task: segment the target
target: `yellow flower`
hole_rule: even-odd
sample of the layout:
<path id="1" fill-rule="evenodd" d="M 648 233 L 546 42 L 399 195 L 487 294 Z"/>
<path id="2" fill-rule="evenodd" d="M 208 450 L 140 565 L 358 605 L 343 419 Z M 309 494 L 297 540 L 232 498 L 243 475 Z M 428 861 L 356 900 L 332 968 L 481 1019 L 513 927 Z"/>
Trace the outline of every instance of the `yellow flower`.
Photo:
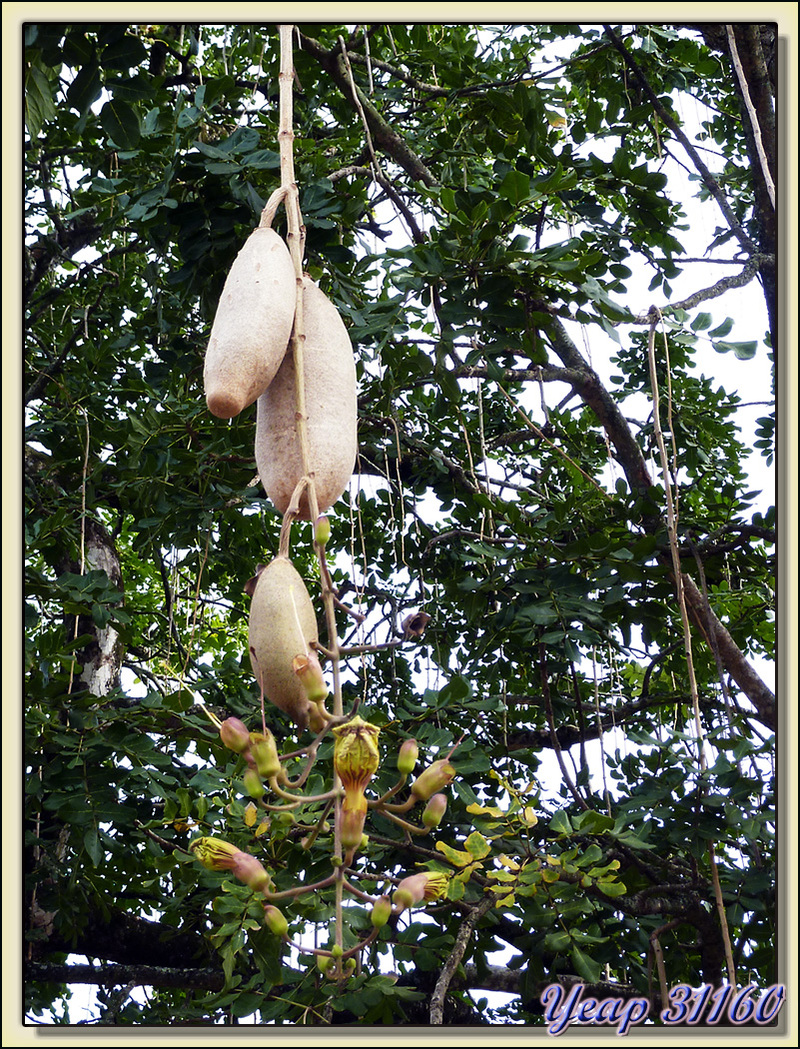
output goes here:
<path id="1" fill-rule="evenodd" d="M 363 828 L 367 807 L 364 791 L 378 767 L 380 758 L 377 742 L 380 729 L 357 716 L 345 724 L 333 729 L 336 740 L 334 746 L 334 766 L 345 790 L 345 797 L 341 809 L 341 818 L 339 828 L 341 844 L 348 850 L 357 848 L 361 843 Z"/>
<path id="2" fill-rule="evenodd" d="M 334 747 L 334 765 L 347 794 L 354 791 L 363 792 L 379 765 L 380 757 L 377 742 L 380 729 L 356 716 L 348 722 L 333 729 L 336 739 Z"/>

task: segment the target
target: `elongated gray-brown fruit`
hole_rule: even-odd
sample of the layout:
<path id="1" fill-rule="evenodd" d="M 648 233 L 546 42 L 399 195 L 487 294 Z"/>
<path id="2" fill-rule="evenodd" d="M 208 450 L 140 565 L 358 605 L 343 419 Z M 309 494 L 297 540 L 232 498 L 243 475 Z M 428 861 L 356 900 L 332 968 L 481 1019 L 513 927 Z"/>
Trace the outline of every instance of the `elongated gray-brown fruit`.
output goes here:
<path id="1" fill-rule="evenodd" d="M 320 514 L 341 498 L 353 472 L 357 450 L 357 404 L 356 373 L 352 346 L 345 326 L 336 308 L 307 276 L 303 284 L 304 349 L 304 384 L 309 452 L 309 469 L 314 475 Z M 301 450 L 297 427 L 295 393 L 295 369 L 292 353 L 288 352 L 270 386 L 258 400 L 255 451 L 258 473 L 268 496 L 281 514 L 285 513 L 296 485 L 303 475 Z M 305 493 L 300 502 L 300 518 L 307 520 L 312 516 Z"/>
<path id="2" fill-rule="evenodd" d="M 234 261 L 225 283 L 215 316 L 205 357 L 204 382 L 207 405 L 212 414 L 221 418 L 232 418 L 257 399 L 271 383 L 286 352 L 293 325 L 296 301 L 296 281 L 294 267 L 287 246 L 277 233 L 266 227 L 256 229 L 249 237 Z"/>
<path id="3" fill-rule="evenodd" d="M 311 642 L 318 639 L 316 616 L 305 584 L 288 557 L 279 556 L 259 572 L 252 595 L 249 623 L 249 639 L 250 655 L 254 673 L 269 701 L 282 710 L 301 728 L 307 728 L 312 705 L 293 667 L 294 657 L 305 656 L 310 650 Z"/>

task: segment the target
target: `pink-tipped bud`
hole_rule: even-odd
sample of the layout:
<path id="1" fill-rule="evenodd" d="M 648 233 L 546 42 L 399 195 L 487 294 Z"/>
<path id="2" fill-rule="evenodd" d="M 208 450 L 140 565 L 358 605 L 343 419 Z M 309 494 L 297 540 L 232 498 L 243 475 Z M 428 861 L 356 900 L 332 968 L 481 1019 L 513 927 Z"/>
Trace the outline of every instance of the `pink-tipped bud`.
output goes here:
<path id="1" fill-rule="evenodd" d="M 330 538 L 331 532 L 331 526 L 328 517 L 324 515 L 320 515 L 316 520 L 314 526 L 314 540 L 319 546 L 324 548 Z"/>
<path id="2" fill-rule="evenodd" d="M 430 798 L 422 815 L 422 823 L 426 828 L 431 829 L 439 826 L 447 808 L 447 796 L 441 793 L 437 793 Z"/>
<path id="3" fill-rule="evenodd" d="M 257 858 L 248 853 L 241 851 L 233 870 L 234 875 L 256 892 L 271 891 L 272 883 L 270 876 Z"/>
<path id="4" fill-rule="evenodd" d="M 446 759 L 439 759 L 429 766 L 417 779 L 411 787 L 411 794 L 419 800 L 426 801 L 434 794 L 442 790 L 452 782 L 456 775 L 456 771 L 452 764 Z"/>
<path id="5" fill-rule="evenodd" d="M 328 689 L 319 660 L 315 652 L 309 650 L 308 654 L 295 656 L 292 662 L 293 671 L 303 687 L 309 700 L 313 703 L 322 703 L 328 695 Z"/>
<path id="6" fill-rule="evenodd" d="M 390 918 L 392 911 L 392 904 L 390 898 L 385 895 L 377 900 L 373 907 L 371 915 L 371 922 L 374 928 L 379 929 L 383 928 Z"/>
<path id="7" fill-rule="evenodd" d="M 266 735 L 259 733 L 250 733 L 250 751 L 255 762 L 259 775 L 264 779 L 269 780 L 279 774 L 281 770 L 281 766 L 276 743 L 274 737 L 268 729 Z"/>
<path id="8" fill-rule="evenodd" d="M 255 768 L 247 768 L 243 775 L 243 783 L 246 791 L 249 796 L 256 801 L 263 797 L 266 792 L 258 772 Z"/>
<path id="9" fill-rule="evenodd" d="M 267 926 L 274 934 L 285 939 L 288 935 L 288 921 L 280 910 L 271 904 L 264 907 L 264 919 Z"/>
<path id="10" fill-rule="evenodd" d="M 444 873 L 424 871 L 408 877 L 402 880 L 393 894 L 393 901 L 399 912 L 420 903 L 438 899 L 446 893 L 449 879 Z"/>
<path id="11" fill-rule="evenodd" d="M 229 749 L 238 754 L 244 754 L 250 746 L 250 735 L 248 729 L 241 720 L 235 717 L 229 717 L 220 724 L 220 738 L 224 745 Z"/>
<path id="12" fill-rule="evenodd" d="M 401 747 L 398 755 L 397 766 L 401 775 L 405 777 L 411 774 L 416 764 L 418 758 L 419 750 L 416 740 L 414 738 L 405 740 Z"/>

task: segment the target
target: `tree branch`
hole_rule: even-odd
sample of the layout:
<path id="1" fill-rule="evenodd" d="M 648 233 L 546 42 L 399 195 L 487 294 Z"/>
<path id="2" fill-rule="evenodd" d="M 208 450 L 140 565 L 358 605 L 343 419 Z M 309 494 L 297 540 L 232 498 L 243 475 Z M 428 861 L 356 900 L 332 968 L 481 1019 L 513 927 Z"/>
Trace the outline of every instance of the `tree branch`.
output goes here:
<path id="1" fill-rule="evenodd" d="M 697 169 L 705 186 L 718 204 L 733 234 L 748 254 L 752 254 L 758 249 L 742 228 L 735 216 L 721 188 L 686 135 L 662 104 L 638 64 L 624 46 L 611 26 L 604 24 L 605 32 L 642 89 L 660 118 L 681 143 Z"/>
<path id="2" fill-rule="evenodd" d="M 690 576 L 683 572 L 682 577 L 688 612 L 713 651 L 716 645 L 726 668 L 735 682 L 755 707 L 761 720 L 772 732 L 776 729 L 775 706 L 775 696 L 749 663 L 725 627 L 704 601 L 702 594 Z"/>
<path id="3" fill-rule="evenodd" d="M 373 143 L 379 147 L 393 160 L 415 181 L 420 181 L 427 186 L 437 185 L 438 181 L 429 170 L 421 159 L 381 115 L 375 106 L 357 85 L 354 85 L 355 94 L 361 106 L 372 136 Z M 352 95 L 344 59 L 338 49 L 326 50 L 314 39 L 298 33 L 302 48 L 315 57 L 337 85 L 345 99 L 352 102 Z"/>
<path id="4" fill-rule="evenodd" d="M 465 952 L 471 935 L 477 922 L 490 910 L 495 901 L 492 895 L 488 894 L 482 898 L 476 906 L 471 909 L 467 917 L 460 925 L 454 946 L 443 967 L 431 998 L 430 1009 L 430 1025 L 441 1025 L 443 1021 L 445 995 L 455 972 Z"/>

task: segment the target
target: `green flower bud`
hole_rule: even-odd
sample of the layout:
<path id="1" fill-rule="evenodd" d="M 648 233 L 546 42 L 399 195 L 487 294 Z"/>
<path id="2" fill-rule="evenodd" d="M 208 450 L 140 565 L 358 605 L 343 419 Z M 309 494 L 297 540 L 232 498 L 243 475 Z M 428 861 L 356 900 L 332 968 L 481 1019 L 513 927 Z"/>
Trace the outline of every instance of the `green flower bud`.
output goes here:
<path id="1" fill-rule="evenodd" d="M 268 729 L 266 735 L 259 733 L 250 733 L 250 751 L 259 774 L 262 778 L 268 780 L 278 775 L 282 771 L 276 743 L 274 737 Z"/>
<path id="2" fill-rule="evenodd" d="M 374 928 L 379 929 L 385 926 L 391 915 L 392 909 L 392 904 L 390 898 L 385 895 L 376 900 L 371 913 L 371 922 Z"/>
<path id="3" fill-rule="evenodd" d="M 451 783 L 455 777 L 456 771 L 452 764 L 446 759 L 440 759 L 428 767 L 417 779 L 411 787 L 411 793 L 419 800 L 426 801 L 434 794 L 440 791 Z"/>
<path id="4" fill-rule="evenodd" d="M 418 758 L 419 750 L 416 740 L 414 738 L 405 740 L 400 749 L 397 762 L 398 770 L 403 777 L 410 775 L 416 764 Z"/>
<path id="5" fill-rule="evenodd" d="M 447 806 L 447 797 L 441 793 L 437 793 L 430 798 L 422 815 L 422 823 L 426 828 L 431 829 L 439 826 L 446 810 Z"/>
<path id="6" fill-rule="evenodd" d="M 314 540 L 319 546 L 324 548 L 330 538 L 331 532 L 331 526 L 328 517 L 324 515 L 320 515 L 316 520 L 314 526 Z"/>
<path id="7" fill-rule="evenodd" d="M 288 937 L 288 921 L 279 909 L 271 904 L 264 907 L 264 915 L 265 923 L 272 933 L 282 938 Z"/>
<path id="8" fill-rule="evenodd" d="M 292 667 L 294 672 L 304 689 L 309 700 L 316 704 L 323 702 L 328 695 L 328 688 L 323 676 L 321 665 L 315 652 L 310 651 L 305 655 L 297 655 L 292 662 Z"/>
<path id="9" fill-rule="evenodd" d="M 255 800 L 259 800 L 266 792 L 260 777 L 256 769 L 248 768 L 243 775 L 243 784 L 248 795 Z"/>

